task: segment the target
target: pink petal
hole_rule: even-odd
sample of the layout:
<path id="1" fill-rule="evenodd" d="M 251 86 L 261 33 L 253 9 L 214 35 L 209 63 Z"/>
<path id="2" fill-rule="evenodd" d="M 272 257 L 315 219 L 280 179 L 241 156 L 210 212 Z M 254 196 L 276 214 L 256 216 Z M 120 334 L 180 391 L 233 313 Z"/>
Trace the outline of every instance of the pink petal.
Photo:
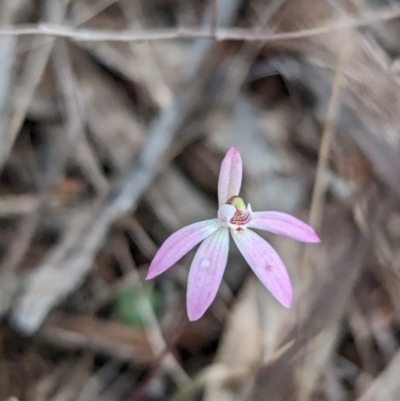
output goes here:
<path id="1" fill-rule="evenodd" d="M 187 294 L 187 309 L 189 320 L 193 321 L 198 319 L 203 315 L 215 298 L 218 291 L 227 262 L 229 247 L 229 231 L 225 228 L 221 228 L 203 242 L 196 253 L 189 272 Z"/>
<path id="2" fill-rule="evenodd" d="M 242 162 L 241 157 L 239 151 L 235 147 L 231 147 L 222 162 L 221 167 L 218 184 L 218 196 L 219 206 L 225 204 L 229 198 L 235 195 L 239 195 L 242 179 Z"/>
<path id="3" fill-rule="evenodd" d="M 158 251 L 150 265 L 146 279 L 151 279 L 164 272 L 172 266 L 194 247 L 203 240 L 219 229 L 220 225 L 217 219 L 212 219 L 189 225 L 179 230 L 166 239 Z"/>
<path id="4" fill-rule="evenodd" d="M 292 300 L 292 288 L 289 276 L 285 267 L 282 261 L 276 252 L 266 241 L 253 231 L 246 229 L 245 231 L 237 233 L 233 236 L 235 243 L 249 265 L 262 283 L 283 306 L 290 307 Z"/>
<path id="5" fill-rule="evenodd" d="M 279 235 L 283 235 L 298 241 L 309 243 L 315 243 L 320 242 L 320 239 L 313 228 L 300 220 L 288 214 L 284 213 L 271 211 L 272 212 L 254 212 L 252 221 L 249 223 L 249 227 L 268 231 Z"/>

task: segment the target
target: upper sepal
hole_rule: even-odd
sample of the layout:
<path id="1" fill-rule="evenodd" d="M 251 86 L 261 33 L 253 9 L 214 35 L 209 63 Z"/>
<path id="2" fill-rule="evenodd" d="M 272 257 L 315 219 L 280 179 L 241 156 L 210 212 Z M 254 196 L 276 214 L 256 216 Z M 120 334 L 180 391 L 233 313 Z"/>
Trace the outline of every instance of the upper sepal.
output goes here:
<path id="1" fill-rule="evenodd" d="M 218 183 L 218 196 L 219 206 L 227 203 L 228 199 L 235 195 L 239 195 L 240 190 L 241 186 L 243 169 L 241 157 L 239 151 L 235 147 L 231 147 L 228 151 L 225 157 L 222 162 L 220 172 Z"/>

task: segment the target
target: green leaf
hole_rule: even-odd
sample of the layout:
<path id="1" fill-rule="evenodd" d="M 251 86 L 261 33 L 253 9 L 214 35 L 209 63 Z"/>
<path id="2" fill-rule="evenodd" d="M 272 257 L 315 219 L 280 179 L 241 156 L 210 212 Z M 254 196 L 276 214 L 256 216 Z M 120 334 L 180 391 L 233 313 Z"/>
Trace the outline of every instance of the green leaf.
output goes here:
<path id="1" fill-rule="evenodd" d="M 130 287 L 119 292 L 115 298 L 114 309 L 115 314 L 118 320 L 132 326 L 143 326 L 147 320 L 146 313 L 147 308 L 146 304 L 150 303 L 150 304 L 154 311 L 157 308 L 159 299 L 156 293 L 148 289 L 142 289 L 135 287 Z"/>

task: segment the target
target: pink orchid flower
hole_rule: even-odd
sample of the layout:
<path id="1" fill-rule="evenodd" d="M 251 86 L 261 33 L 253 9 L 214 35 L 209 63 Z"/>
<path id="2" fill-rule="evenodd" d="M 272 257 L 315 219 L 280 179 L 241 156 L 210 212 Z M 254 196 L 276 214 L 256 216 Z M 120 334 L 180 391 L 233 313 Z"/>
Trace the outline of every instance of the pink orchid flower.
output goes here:
<path id="1" fill-rule="evenodd" d="M 263 230 L 288 237 L 301 242 L 316 243 L 320 240 L 313 228 L 293 216 L 275 211 L 253 212 L 250 205 L 246 206 L 243 200 L 238 196 L 240 191 L 242 179 L 242 163 L 240 152 L 233 146 L 227 153 L 222 163 L 218 183 L 218 193 L 219 209 L 217 218 L 195 223 L 185 227 L 172 234 L 161 246 L 150 265 L 146 279 L 151 279 L 161 274 L 171 267 L 198 244 L 202 242 L 196 253 L 189 272 L 187 294 L 187 308 L 188 316 L 191 321 L 197 320 L 203 315 L 215 298 L 219 288 L 227 262 L 229 247 L 229 231 L 238 248 L 260 281 L 283 306 L 290 307 L 292 300 L 292 287 L 288 273 L 281 259 L 272 247 L 261 237 L 249 228 Z"/>

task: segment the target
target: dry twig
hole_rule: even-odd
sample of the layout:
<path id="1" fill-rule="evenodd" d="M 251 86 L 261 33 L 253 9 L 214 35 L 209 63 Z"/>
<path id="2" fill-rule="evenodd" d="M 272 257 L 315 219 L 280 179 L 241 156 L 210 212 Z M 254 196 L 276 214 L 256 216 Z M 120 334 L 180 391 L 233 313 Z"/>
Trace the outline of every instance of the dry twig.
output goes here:
<path id="1" fill-rule="evenodd" d="M 117 41 L 128 42 L 155 41 L 177 39 L 187 39 L 212 38 L 217 41 L 256 41 L 271 42 L 295 39 L 306 39 L 314 36 L 325 35 L 351 28 L 360 28 L 382 22 L 390 21 L 400 17 L 400 7 L 391 7 L 380 11 L 376 11 L 368 14 L 357 19 L 346 18 L 330 24 L 325 24 L 321 27 L 305 29 L 293 32 L 273 33 L 254 32 L 253 29 L 227 28 L 210 29 L 196 28 L 160 29 L 133 31 L 128 30 L 122 31 L 118 31 L 87 29 L 80 29 L 73 27 L 46 23 L 29 25 L 29 24 L 17 26 L 5 26 L 0 29 L 0 36 L 12 36 L 31 35 L 61 37 L 68 38 L 77 41 Z"/>

